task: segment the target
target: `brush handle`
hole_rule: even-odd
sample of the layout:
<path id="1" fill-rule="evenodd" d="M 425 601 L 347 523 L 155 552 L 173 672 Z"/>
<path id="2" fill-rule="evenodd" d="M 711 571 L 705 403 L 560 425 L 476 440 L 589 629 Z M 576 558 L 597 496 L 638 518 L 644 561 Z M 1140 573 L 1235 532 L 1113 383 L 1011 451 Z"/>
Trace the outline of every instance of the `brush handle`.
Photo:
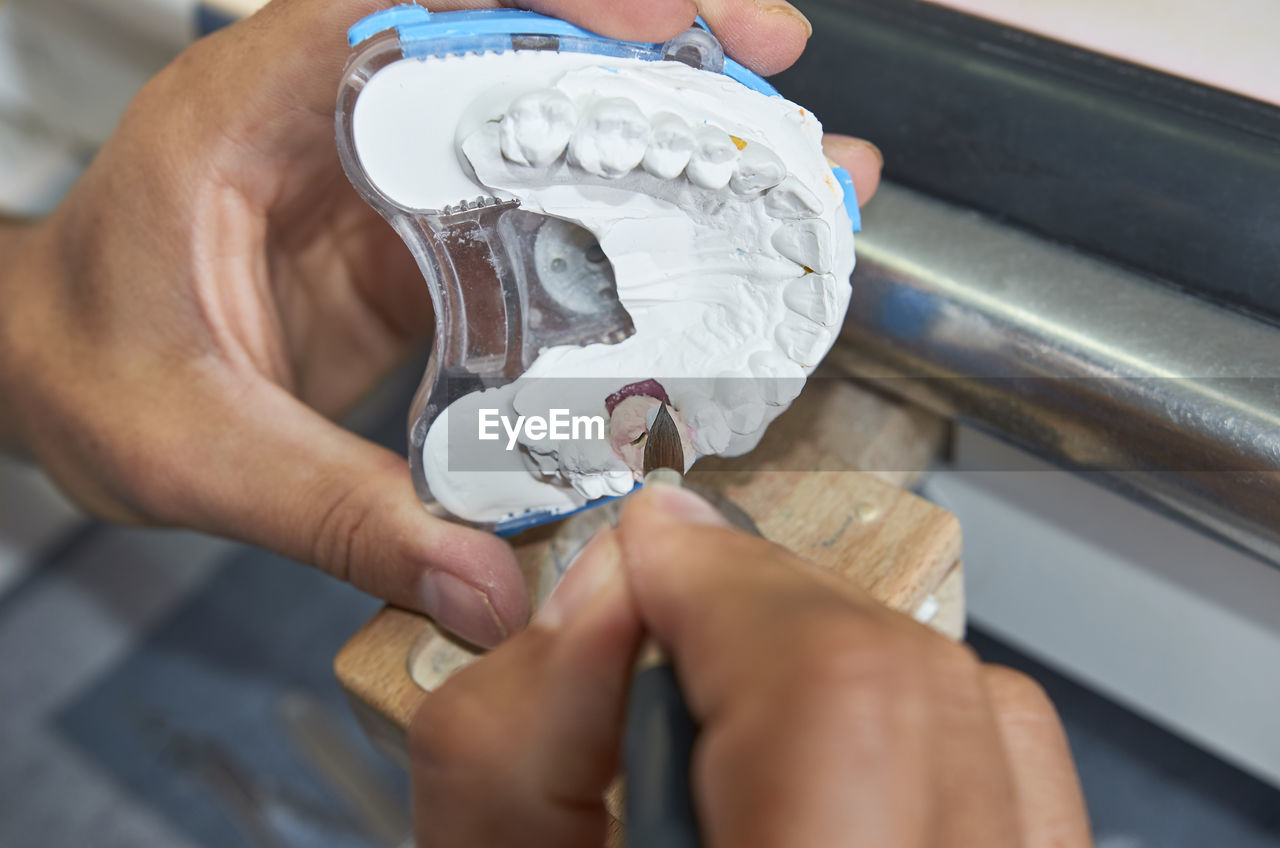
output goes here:
<path id="1" fill-rule="evenodd" d="M 628 848 L 699 848 L 701 842 L 692 798 L 691 759 L 698 728 L 687 707 L 671 663 L 663 661 L 645 668 L 635 675 L 629 692 L 623 744 L 626 806 L 625 829 Z"/>

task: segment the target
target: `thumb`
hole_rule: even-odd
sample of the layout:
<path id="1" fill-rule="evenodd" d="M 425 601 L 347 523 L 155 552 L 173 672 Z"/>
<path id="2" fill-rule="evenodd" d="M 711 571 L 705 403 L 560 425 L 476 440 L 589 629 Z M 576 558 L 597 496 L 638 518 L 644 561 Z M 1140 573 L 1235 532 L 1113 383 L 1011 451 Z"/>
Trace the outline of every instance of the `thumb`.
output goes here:
<path id="1" fill-rule="evenodd" d="M 220 460 L 212 471 L 202 463 L 199 479 L 176 483 L 171 489 L 183 500 L 182 515 L 168 516 L 174 521 L 250 542 L 312 565 L 392 604 L 422 611 L 459 636 L 477 645 L 492 646 L 525 624 L 528 616 L 528 590 L 511 548 L 495 536 L 430 516 L 417 498 L 406 460 L 337 426 L 274 385 L 261 384 L 234 404 L 219 404 L 214 415 L 196 416 L 200 429 L 194 452 Z"/>
<path id="2" fill-rule="evenodd" d="M 411 769 L 419 847 L 481 845 L 487 848 L 601 846 L 607 821 L 604 792 L 616 771 L 625 697 L 640 629 L 621 569 L 620 553 L 614 533 L 598 535 L 579 556 L 528 629 L 457 674 L 424 700 L 410 727 Z"/>

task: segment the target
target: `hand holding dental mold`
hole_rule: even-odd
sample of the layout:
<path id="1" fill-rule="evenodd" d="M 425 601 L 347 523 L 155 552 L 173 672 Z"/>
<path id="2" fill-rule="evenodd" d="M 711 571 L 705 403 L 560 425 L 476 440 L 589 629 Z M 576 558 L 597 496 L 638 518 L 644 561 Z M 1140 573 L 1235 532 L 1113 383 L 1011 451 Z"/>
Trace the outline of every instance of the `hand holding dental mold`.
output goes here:
<path id="1" fill-rule="evenodd" d="M 752 450 L 834 342 L 847 310 L 859 213 L 851 175 L 824 155 L 820 122 L 807 109 L 782 97 L 764 79 L 726 57 L 714 34 L 697 25 L 658 45 L 605 39 L 563 22 L 526 11 L 433 13 L 410 5 L 369 17 L 352 28 L 353 55 L 339 93 L 338 143 L 345 170 L 362 195 L 392 223 L 416 256 L 438 307 L 436 345 L 411 415 L 410 458 L 419 495 L 434 513 L 507 534 L 563 515 L 603 497 L 625 495 L 640 477 L 629 439 L 546 438 L 544 421 L 612 418 L 620 425 L 641 400 L 666 403 L 689 442 L 690 463 L 707 455 L 739 456 Z M 516 451 L 468 439 L 487 419 L 532 423 Z"/>
<path id="2" fill-rule="evenodd" d="M 0 441 L 35 457 L 84 508 L 111 520 L 191 527 L 256 543 L 318 567 L 392 603 L 426 612 L 468 640 L 489 646 L 526 624 L 526 590 L 509 547 L 491 535 L 431 517 L 423 509 L 404 458 L 358 438 L 332 421 L 428 335 L 433 323 L 429 292 L 412 257 L 389 226 L 359 197 L 343 174 L 334 142 L 334 100 L 348 52 L 345 30 L 359 18 L 392 5 L 375 0 L 275 0 L 259 14 L 195 44 L 144 88 L 66 202 L 47 220 L 0 233 Z M 797 58 L 809 33 L 804 19 L 786 4 L 764 5 L 746 0 L 667 0 L 539 1 L 529 5 L 609 37 L 661 43 L 688 29 L 699 10 L 730 55 L 760 74 L 778 72 Z M 878 179 L 878 154 L 863 142 L 828 139 L 827 153 L 851 171 L 860 201 L 870 198 Z M 487 144 L 492 166 L 504 156 L 501 139 L 476 138 Z"/>

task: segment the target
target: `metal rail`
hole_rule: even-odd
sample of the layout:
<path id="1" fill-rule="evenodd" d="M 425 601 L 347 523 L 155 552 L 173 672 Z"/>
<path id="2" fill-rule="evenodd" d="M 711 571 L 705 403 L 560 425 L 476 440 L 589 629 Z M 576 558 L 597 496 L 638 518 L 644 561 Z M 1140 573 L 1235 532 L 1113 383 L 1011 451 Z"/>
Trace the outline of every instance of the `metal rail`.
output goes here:
<path id="1" fill-rule="evenodd" d="M 1075 471 L 1102 474 L 1108 483 L 1148 500 L 1280 565 L 1280 328 L 1219 307 L 1147 278 L 895 185 L 884 185 L 866 211 L 849 317 L 832 359 L 839 367 L 943 413 L 969 421 Z"/>

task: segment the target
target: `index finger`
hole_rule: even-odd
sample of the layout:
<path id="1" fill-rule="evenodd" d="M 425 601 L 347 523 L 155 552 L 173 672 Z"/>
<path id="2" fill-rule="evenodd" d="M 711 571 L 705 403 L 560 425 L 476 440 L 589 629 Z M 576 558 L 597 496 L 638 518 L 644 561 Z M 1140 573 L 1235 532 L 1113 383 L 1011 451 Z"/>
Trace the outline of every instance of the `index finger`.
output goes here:
<path id="1" fill-rule="evenodd" d="M 665 42 L 693 24 L 695 14 L 700 14 L 730 56 L 757 73 L 767 76 L 784 70 L 798 59 L 813 29 L 802 13 L 785 0 L 696 0 L 651 0 L 645 4 L 629 0 L 508 0 L 514 5 L 566 20 L 608 37 L 639 41 Z"/>
<path id="2" fill-rule="evenodd" d="M 757 73 L 766 76 L 782 72 L 799 58 L 812 31 L 812 26 L 801 12 L 785 0 L 698 0 L 700 13 L 729 55 Z"/>
<path id="3" fill-rule="evenodd" d="M 502 5 L 523 8 L 566 20 L 610 38 L 657 42 L 668 40 L 691 25 L 700 12 L 729 55 L 764 76 L 776 73 L 791 65 L 800 55 L 812 29 L 806 18 L 789 3 L 748 0 L 655 0 L 645 3 L 623 0 L 434 0 L 426 4 L 432 11 L 490 8 Z M 274 0 L 247 23 L 233 27 L 239 37 L 248 37 L 258 48 L 244 50 L 244 64 L 268 68 L 280 91 L 289 93 L 290 105 L 323 114 L 332 113 L 337 79 L 350 51 L 343 36 L 348 28 L 366 15 L 394 6 L 399 0 Z M 246 69 L 244 77 L 262 82 L 261 67 Z"/>
<path id="4" fill-rule="evenodd" d="M 603 36 L 624 40 L 652 42 L 664 42 L 677 35 L 692 25 L 698 10 L 694 0 L 649 0 L 641 4 L 633 0 L 505 0 L 503 4 L 533 11 L 570 22 Z"/>
<path id="5" fill-rule="evenodd" d="M 929 702 L 918 693 L 905 697 L 901 689 L 919 685 L 917 676 L 898 672 L 916 665 L 887 643 L 902 635 L 870 599 L 832 585 L 777 546 L 721 526 L 691 523 L 708 508 L 687 491 L 654 484 L 633 495 L 620 521 L 619 533 L 629 585 L 646 628 L 672 658 L 690 710 L 703 727 L 694 753 L 693 784 L 700 825 L 709 845 L 770 844 L 809 845 L 851 844 L 917 845 L 926 822 L 903 806 L 929 785 L 928 738 L 918 710 L 892 709 L 893 704 Z"/>
<path id="6" fill-rule="evenodd" d="M 686 695 L 696 716 L 712 715 L 745 691 L 782 684 L 797 662 L 828 653 L 802 642 L 812 639 L 820 643 L 853 628 L 873 629 L 897 618 L 851 585 L 839 582 L 771 542 L 739 532 L 709 516 L 702 522 L 695 516 L 712 508 L 687 491 L 655 484 L 632 495 L 618 527 L 629 582 L 646 627 L 680 669 L 689 670 Z M 761 610 L 770 610 L 767 621 Z"/>

